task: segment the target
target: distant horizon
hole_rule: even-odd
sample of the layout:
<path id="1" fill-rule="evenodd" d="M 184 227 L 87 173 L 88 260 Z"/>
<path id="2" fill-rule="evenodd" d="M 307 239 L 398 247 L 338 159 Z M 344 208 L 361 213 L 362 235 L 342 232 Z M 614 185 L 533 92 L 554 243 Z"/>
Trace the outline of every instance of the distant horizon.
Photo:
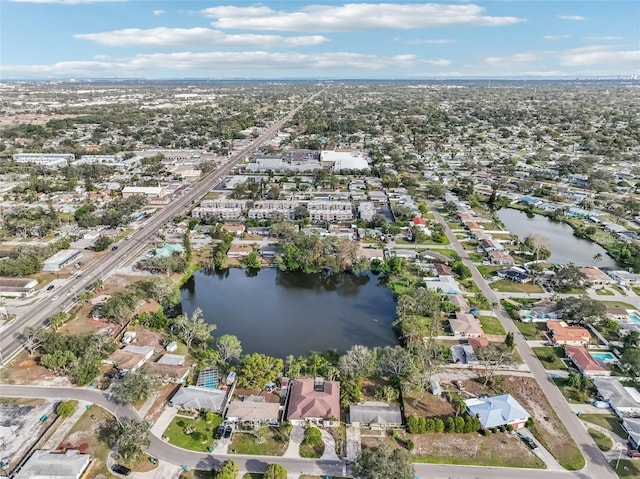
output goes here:
<path id="1" fill-rule="evenodd" d="M 139 78 L 159 79 L 174 78 L 345 79 L 349 78 L 398 79 L 536 79 L 595 78 L 640 75 L 640 2 L 631 0 L 551 1 L 521 0 L 310 0 L 237 0 L 231 3 L 220 0 L 55 0 L 0 0 L 0 79 Z"/>

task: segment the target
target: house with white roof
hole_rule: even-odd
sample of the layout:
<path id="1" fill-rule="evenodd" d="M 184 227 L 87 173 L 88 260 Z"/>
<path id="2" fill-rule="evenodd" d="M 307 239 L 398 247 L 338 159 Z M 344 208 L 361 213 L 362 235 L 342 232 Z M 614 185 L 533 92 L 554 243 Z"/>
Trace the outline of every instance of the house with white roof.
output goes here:
<path id="1" fill-rule="evenodd" d="M 473 398 L 465 400 L 467 411 L 470 415 L 478 418 L 483 429 L 488 429 L 509 425 L 515 429 L 519 429 L 525 426 L 526 422 L 530 416 L 518 402 L 509 394 L 505 394 L 500 396 L 479 398 Z"/>
<path id="2" fill-rule="evenodd" d="M 630 417 L 640 417 L 640 394 L 635 388 L 623 386 L 617 378 L 605 378 L 593 378 L 593 383 L 598 392 L 598 396 L 603 400 L 608 402 L 610 406 L 619 418 Z"/>

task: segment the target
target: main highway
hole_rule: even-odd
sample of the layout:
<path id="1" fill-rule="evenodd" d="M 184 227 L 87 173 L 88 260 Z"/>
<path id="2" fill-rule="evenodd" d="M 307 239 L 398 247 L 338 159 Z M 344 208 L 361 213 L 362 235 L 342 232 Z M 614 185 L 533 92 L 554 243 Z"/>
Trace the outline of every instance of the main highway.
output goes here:
<path id="1" fill-rule="evenodd" d="M 429 203 L 430 208 L 437 222 L 443 225 L 448 239 L 463 262 L 471 271 L 473 279 L 483 294 L 493 306 L 493 310 L 506 331 L 514 334 L 515 343 L 522 358 L 546 396 L 551 406 L 558 415 L 568 430 L 570 435 L 577 443 L 586 459 L 585 477 L 603 479 L 616 479 L 616 475 L 580 420 L 570 408 L 566 400 L 543 367 L 535 354 L 501 304 L 498 297 L 481 274 L 448 225 L 433 203 Z"/>
<path id="2" fill-rule="evenodd" d="M 68 285 L 62 287 L 63 294 L 51 301 L 42 300 L 19 312 L 17 317 L 0 331 L 0 366 L 6 364 L 22 349 L 21 332 L 26 327 L 46 326 L 49 317 L 59 311 L 70 308 L 76 300 L 77 295 L 72 293 L 81 292 L 86 288 L 90 288 L 95 281 L 108 277 L 115 269 L 133 259 L 143 251 L 162 226 L 189 209 L 193 204 L 198 202 L 220 182 L 235 166 L 244 161 L 263 144 L 270 139 L 307 103 L 323 92 L 319 91 L 301 101 L 283 117 L 271 125 L 243 150 L 233 155 L 218 169 L 210 173 L 198 182 L 186 189 L 182 195 L 174 199 L 166 206 L 158 210 L 143 226 L 130 235 L 129 239 L 120 242 L 117 249 L 108 251 L 104 256 L 86 267 L 80 277 L 69 280 Z"/>
<path id="3" fill-rule="evenodd" d="M 216 467 L 225 460 L 232 460 L 238 464 L 240 470 L 252 472 L 263 472 L 268 464 L 275 463 L 283 465 L 291 475 L 304 474 L 318 476 L 351 477 L 345 461 L 334 461 L 268 456 L 257 456 L 230 454 L 211 454 L 189 451 L 172 445 L 151 433 L 148 453 L 162 461 L 177 465 L 186 465 L 191 469 L 208 470 Z M 420 479 L 512 479 L 597 479 L 611 477 L 598 475 L 590 470 L 588 474 L 584 472 L 554 471 L 539 469 L 527 469 L 492 467 L 428 464 L 414 464 L 416 476 Z M 113 402 L 108 393 L 88 388 L 11 385 L 0 385 L 0 397 L 35 398 L 43 398 L 51 400 L 77 400 L 89 402 L 104 408 L 119 419 L 140 419 L 138 412 L 134 408 Z"/>

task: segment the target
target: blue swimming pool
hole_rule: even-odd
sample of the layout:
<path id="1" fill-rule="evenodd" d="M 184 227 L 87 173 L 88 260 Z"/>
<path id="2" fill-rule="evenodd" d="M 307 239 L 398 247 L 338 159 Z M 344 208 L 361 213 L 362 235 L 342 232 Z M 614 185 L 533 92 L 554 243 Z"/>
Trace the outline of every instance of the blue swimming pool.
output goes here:
<path id="1" fill-rule="evenodd" d="M 592 357 L 598 361 L 603 363 L 607 363 L 616 361 L 616 357 L 610 352 L 599 352 L 589 351 L 589 353 Z"/>
<path id="2" fill-rule="evenodd" d="M 640 324 L 640 316 L 637 316 L 639 315 L 635 313 L 631 313 L 630 315 L 629 313 L 629 317 L 632 322 Z"/>

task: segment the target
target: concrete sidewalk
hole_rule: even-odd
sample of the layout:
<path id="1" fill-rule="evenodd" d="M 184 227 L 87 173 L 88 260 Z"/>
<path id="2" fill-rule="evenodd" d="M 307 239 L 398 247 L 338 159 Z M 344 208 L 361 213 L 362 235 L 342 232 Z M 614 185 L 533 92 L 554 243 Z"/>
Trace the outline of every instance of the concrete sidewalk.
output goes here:
<path id="1" fill-rule="evenodd" d="M 152 432 L 158 436 L 161 437 L 173 419 L 174 419 L 178 412 L 178 409 L 172 406 L 167 405 L 161 414 L 151 428 L 151 432 Z"/>
<path id="2" fill-rule="evenodd" d="M 41 448 L 43 449 L 57 449 L 58 446 L 69 433 L 76 423 L 87 410 L 87 408 L 91 403 L 83 401 L 76 401 L 78 403 L 74 412 L 71 416 L 63 420 L 62 422 L 56 430 Z"/>

